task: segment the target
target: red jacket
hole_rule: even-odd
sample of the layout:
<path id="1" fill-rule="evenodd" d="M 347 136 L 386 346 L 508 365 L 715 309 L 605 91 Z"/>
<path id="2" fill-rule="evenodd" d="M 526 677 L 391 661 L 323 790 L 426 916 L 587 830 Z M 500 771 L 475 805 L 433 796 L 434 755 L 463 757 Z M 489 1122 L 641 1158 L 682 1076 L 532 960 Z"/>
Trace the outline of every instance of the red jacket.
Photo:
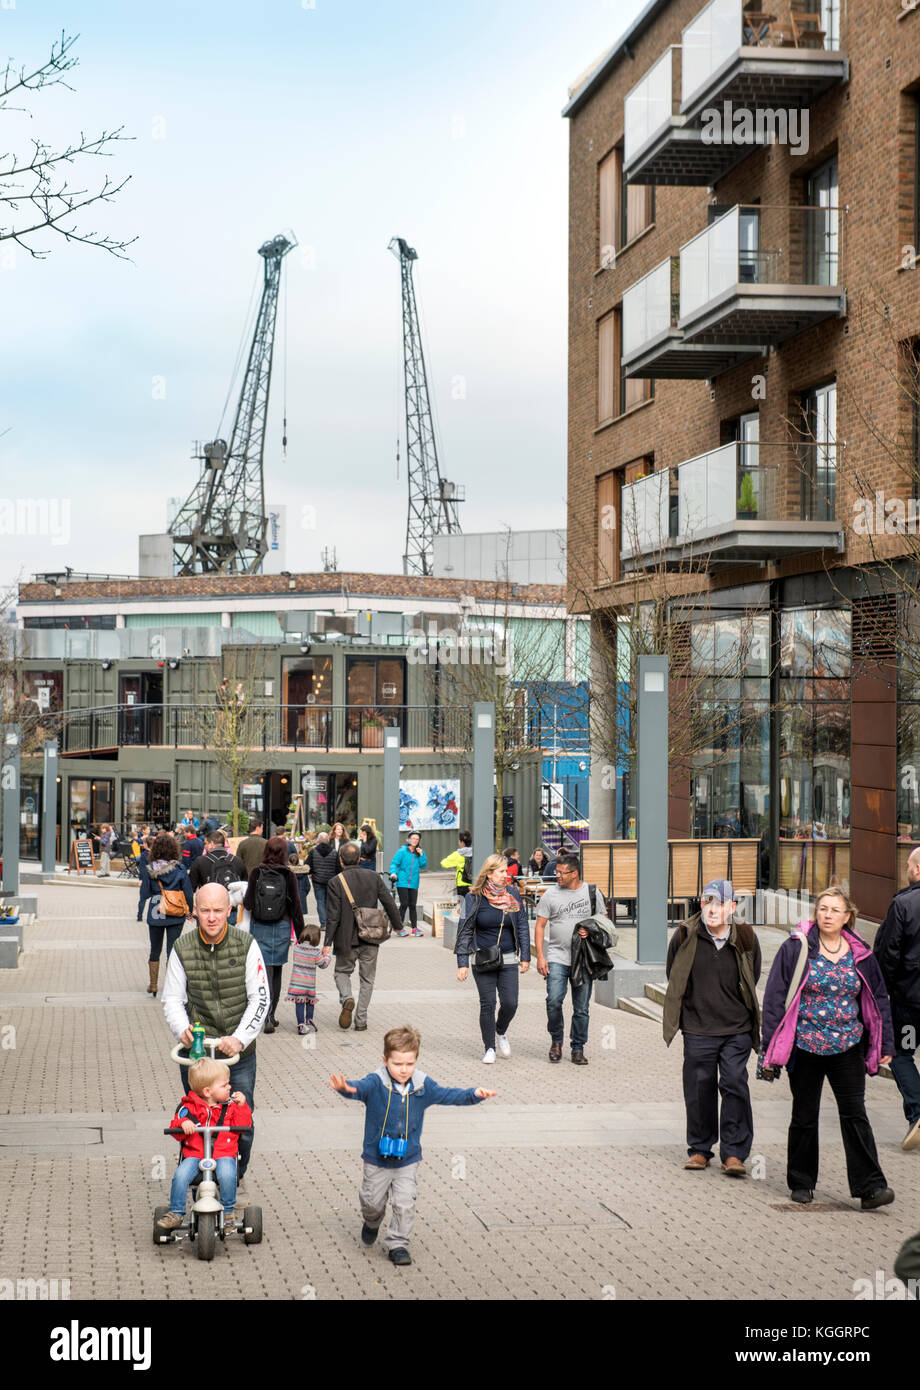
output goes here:
<path id="1" fill-rule="evenodd" d="M 188 1119 L 197 1124 L 217 1125 L 221 1106 L 210 1106 L 195 1093 L 189 1093 L 183 1098 L 171 1123 L 171 1128 L 179 1128 L 184 1120 Z M 237 1156 L 240 1135 L 223 1132 L 214 1136 L 211 1153 L 214 1158 Z M 245 1104 L 237 1104 L 231 1100 L 227 1104 L 223 1125 L 251 1126 L 252 1122 L 251 1108 Z M 190 1135 L 174 1136 L 182 1144 L 182 1157 L 204 1157 L 204 1138 L 197 1132 Z"/>

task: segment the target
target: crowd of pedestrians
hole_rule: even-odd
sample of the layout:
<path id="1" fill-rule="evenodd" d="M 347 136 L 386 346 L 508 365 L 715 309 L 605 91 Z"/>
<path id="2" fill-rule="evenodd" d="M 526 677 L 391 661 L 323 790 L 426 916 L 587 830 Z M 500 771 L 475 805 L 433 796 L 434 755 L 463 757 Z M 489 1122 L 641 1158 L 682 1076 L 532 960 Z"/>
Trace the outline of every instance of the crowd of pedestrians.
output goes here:
<path id="1" fill-rule="evenodd" d="M 703 889 L 699 911 L 673 931 L 667 955 L 663 1032 L 666 1045 L 682 1034 L 688 1172 L 705 1172 L 717 1153 L 724 1175 L 744 1179 L 755 1135 L 749 1080 L 751 1056 L 757 1055 L 757 1077 L 769 1082 L 787 1070 L 791 1095 L 786 1178 L 793 1203 L 813 1202 L 819 1171 L 818 1116 L 825 1078 L 837 1105 L 850 1193 L 868 1211 L 893 1202 L 865 1107 L 865 1078 L 890 1063 L 905 1105 L 907 1151 L 920 1146 L 920 1077 L 915 1060 L 920 1022 L 920 850 L 908 862 L 908 884 L 895 898 L 871 948 L 856 930 L 856 907 L 840 887 L 819 894 L 812 919 L 801 923 L 781 946 L 768 973 L 762 1012 L 757 991 L 762 971 L 761 947 L 753 928 L 739 918 L 732 882 L 716 879 Z M 180 837 L 164 832 L 147 837 L 143 847 L 138 919 L 146 903 L 150 946 L 148 990 L 155 994 L 164 942 L 168 956 L 162 1003 L 172 1032 L 190 1044 L 192 1018 L 221 1039 L 220 1051 L 243 1058 L 234 1068 L 233 1103 L 254 1109 L 257 1035 L 276 1031 L 283 969 L 294 949 L 287 999 L 294 1004 L 297 1034 L 315 1033 L 316 972 L 334 962 L 340 1028 L 366 1032 L 381 944 L 390 935 L 416 935 L 419 880 L 428 860 L 414 831 L 390 861 L 390 880 L 377 870 L 378 838 L 368 824 L 354 843 L 339 825 L 320 835 L 304 860 L 284 834 L 264 838 L 259 824 L 231 852 L 219 827 L 203 833 L 203 851 L 187 861 L 183 849 L 202 832 L 190 815 Z M 523 875 L 517 850 L 491 855 L 475 871 L 469 832 L 460 832 L 458 848 L 440 863 L 454 872 L 459 909 L 456 976 L 461 985 L 472 974 L 479 1001 L 479 1028 L 485 1065 L 512 1056 L 509 1032 L 517 1012 L 520 977 L 534 964 L 544 980 L 550 1064 L 562 1061 L 568 1001 L 570 1061 L 585 1066 L 592 986 L 612 968 L 607 949 L 617 940 L 606 902 L 595 886 L 582 880 L 576 854 L 549 856 L 540 846 L 528 862 L 531 876 L 554 879 L 539 899 L 533 939 L 524 900 L 515 880 Z M 418 1069 L 420 1035 L 408 1026 L 386 1034 L 381 1068 L 356 1082 L 334 1074 L 330 1086 L 367 1107 L 360 1200 L 363 1244 L 372 1246 L 392 1204 L 383 1246 L 394 1264 L 409 1264 L 424 1109 L 431 1104 L 473 1104 L 494 1091 L 443 1089 Z M 224 1074 L 182 1072 L 188 1114 L 220 1101 L 229 1085 Z M 239 1178 L 243 1177 L 252 1147 L 252 1131 L 239 1142 Z M 170 1224 L 184 1196 L 184 1168 L 170 1204 Z M 311 883 L 320 926 L 304 919 Z M 243 911 L 239 928 L 230 921 L 234 891 Z M 220 1189 L 226 1210 L 235 1196 L 228 1180 Z M 189 916 L 197 928 L 182 934 Z M 184 1143 L 184 1163 L 194 1151 Z"/>

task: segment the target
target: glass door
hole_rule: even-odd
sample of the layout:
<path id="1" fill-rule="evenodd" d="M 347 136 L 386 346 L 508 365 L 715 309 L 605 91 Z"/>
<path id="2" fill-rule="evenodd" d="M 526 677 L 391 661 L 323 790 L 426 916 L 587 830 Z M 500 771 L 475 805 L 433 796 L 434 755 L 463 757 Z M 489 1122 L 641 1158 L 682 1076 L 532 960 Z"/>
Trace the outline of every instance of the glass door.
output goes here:
<path id="1" fill-rule="evenodd" d="M 804 498 L 806 520 L 832 520 L 835 516 L 836 492 L 836 383 L 830 383 L 809 393 L 805 401 L 805 412 L 808 440 L 806 447 L 808 451 L 807 466 L 803 483 L 809 494 Z"/>
<path id="2" fill-rule="evenodd" d="M 808 283 L 816 285 L 834 285 L 838 283 L 839 230 L 838 217 L 838 164 L 835 156 L 817 169 L 808 179 L 806 184 L 807 212 Z"/>

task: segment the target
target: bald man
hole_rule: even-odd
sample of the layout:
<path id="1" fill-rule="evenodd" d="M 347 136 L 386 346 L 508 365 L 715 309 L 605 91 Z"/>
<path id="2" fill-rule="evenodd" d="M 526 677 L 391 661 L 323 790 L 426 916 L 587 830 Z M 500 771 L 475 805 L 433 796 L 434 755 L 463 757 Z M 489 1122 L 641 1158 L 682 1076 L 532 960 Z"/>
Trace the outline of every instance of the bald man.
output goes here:
<path id="1" fill-rule="evenodd" d="M 902 1144 L 903 1149 L 910 1150 L 920 1146 L 920 1076 L 914 1058 L 920 1038 L 920 849 L 915 849 L 909 857 L 907 867 L 907 886 L 896 894 L 877 933 L 873 950 L 882 971 L 891 1002 L 896 1048 L 890 1066 L 903 1101 L 904 1111 L 909 1127 Z"/>
<path id="2" fill-rule="evenodd" d="M 192 1023 L 203 1023 L 207 1037 L 220 1037 L 218 1052 L 240 1058 L 230 1069 L 233 1088 L 242 1092 L 253 1110 L 256 1073 L 256 1041 L 269 1009 L 269 990 L 263 957 L 257 943 L 248 932 L 229 925 L 230 899 L 225 886 L 209 882 L 198 889 L 193 899 L 197 928 L 182 935 L 170 954 L 162 995 L 164 1014 L 174 1036 L 186 1047 L 192 1043 Z M 244 1177 L 253 1144 L 254 1131 L 240 1136 L 239 1178 Z M 188 1092 L 188 1067 L 179 1067 L 183 1094 Z"/>

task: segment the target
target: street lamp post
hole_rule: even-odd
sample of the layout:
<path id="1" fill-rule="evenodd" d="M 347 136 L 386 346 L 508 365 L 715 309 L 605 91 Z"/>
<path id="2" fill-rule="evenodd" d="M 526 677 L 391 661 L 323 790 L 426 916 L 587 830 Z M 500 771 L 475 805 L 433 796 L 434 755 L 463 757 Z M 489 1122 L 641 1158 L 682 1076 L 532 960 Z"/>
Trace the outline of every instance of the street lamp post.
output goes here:
<path id="1" fill-rule="evenodd" d="M 18 724 L 7 725 L 4 731 L 2 772 L 0 776 L 0 789 L 2 793 L 3 853 L 3 888 L 6 893 L 19 894 L 19 856 L 21 736 L 21 730 Z"/>

